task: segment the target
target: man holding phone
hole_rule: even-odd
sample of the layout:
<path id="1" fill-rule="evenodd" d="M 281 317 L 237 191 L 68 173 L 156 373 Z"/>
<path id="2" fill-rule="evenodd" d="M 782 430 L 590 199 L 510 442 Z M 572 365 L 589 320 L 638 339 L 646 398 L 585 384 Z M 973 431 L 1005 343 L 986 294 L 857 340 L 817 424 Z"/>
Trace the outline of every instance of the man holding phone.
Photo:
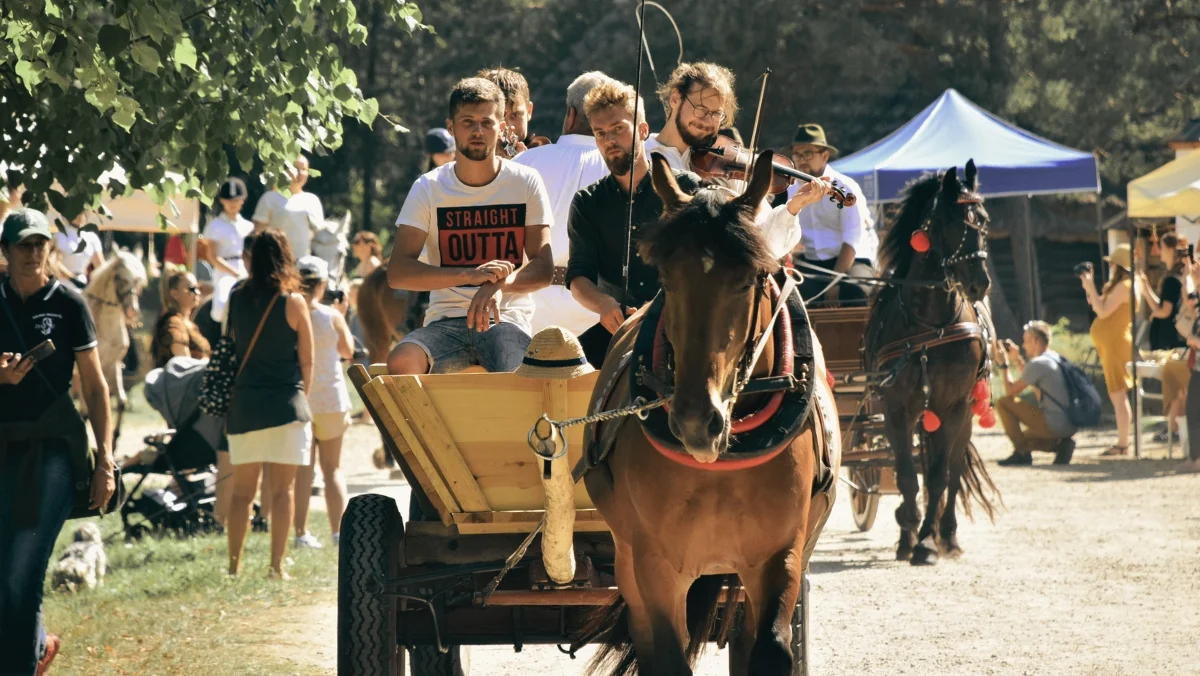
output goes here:
<path id="1" fill-rule="evenodd" d="M 1011 456 L 998 462 L 1003 466 L 1027 466 L 1032 464 L 1032 450 L 1055 452 L 1054 464 L 1069 465 L 1075 446 L 1072 436 L 1077 430 L 1071 423 L 1062 402 L 1070 401 L 1067 384 L 1059 363 L 1059 355 L 1050 348 L 1052 334 L 1051 327 L 1044 321 L 1031 321 L 1023 329 L 1023 346 L 1030 361 L 1023 360 L 1016 344 L 1009 340 L 994 345 L 994 363 L 1003 374 L 1005 394 L 994 403 L 1002 426 L 1014 449 Z M 1032 390 L 1030 398 L 1020 396 L 1027 390 Z M 1012 372 L 1017 369 L 1022 370 L 1019 378 Z"/>
<path id="2" fill-rule="evenodd" d="M 58 637 L 45 634 L 41 626 L 42 593 L 48 561 L 63 523 L 79 504 L 98 510 L 107 505 L 115 489 L 108 387 L 101 373 L 94 320 L 80 292 L 48 275 L 52 233 L 44 213 L 24 207 L 9 213 L 0 232 L 0 249 L 9 263 L 8 275 L 0 278 L 0 577 L 0 673 L 33 673 L 53 660 L 59 645 Z M 90 421 L 98 449 L 93 455 L 85 426 L 69 395 L 74 369 L 79 368 L 82 392 L 91 414 Z"/>

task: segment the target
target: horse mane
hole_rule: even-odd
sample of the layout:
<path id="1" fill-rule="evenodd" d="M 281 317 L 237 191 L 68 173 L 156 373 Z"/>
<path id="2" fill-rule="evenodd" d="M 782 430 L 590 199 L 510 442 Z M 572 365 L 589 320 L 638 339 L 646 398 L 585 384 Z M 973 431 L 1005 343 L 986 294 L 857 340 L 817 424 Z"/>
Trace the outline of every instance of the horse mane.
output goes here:
<path id="1" fill-rule="evenodd" d="M 639 239 L 639 250 L 644 261 L 650 265 L 656 265 L 677 251 L 685 251 L 700 257 L 709 253 L 717 262 L 727 265 L 744 265 L 766 273 L 774 272 L 779 265 L 752 216 L 746 209 L 721 195 L 728 193 L 715 187 L 698 191 L 690 202 L 674 213 L 666 214 L 651 226 Z"/>
<path id="2" fill-rule="evenodd" d="M 901 278 L 907 275 L 915 253 L 909 244 L 912 234 L 919 229 L 927 216 L 927 206 L 940 190 L 944 172 L 924 174 L 909 185 L 905 190 L 901 209 L 892 226 L 885 235 L 880 245 L 879 256 L 881 276 L 891 278 Z"/>
<path id="3" fill-rule="evenodd" d="M 86 289 L 90 291 L 100 291 L 111 285 L 120 269 L 125 268 L 132 272 L 136 281 L 143 287 L 148 284 L 148 278 L 144 267 L 135 255 L 126 251 L 118 251 L 114 256 L 106 260 L 104 264 L 94 270 L 89 279 Z"/>

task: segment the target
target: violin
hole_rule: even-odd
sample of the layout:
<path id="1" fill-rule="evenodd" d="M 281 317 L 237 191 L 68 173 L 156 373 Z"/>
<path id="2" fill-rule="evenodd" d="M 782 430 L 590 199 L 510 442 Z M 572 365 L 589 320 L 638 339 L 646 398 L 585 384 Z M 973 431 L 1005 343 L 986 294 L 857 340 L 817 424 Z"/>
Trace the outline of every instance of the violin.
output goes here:
<path id="1" fill-rule="evenodd" d="M 518 146 L 521 142 L 514 133 L 509 132 L 502 135 L 499 141 L 499 150 L 502 156 L 510 160 L 518 155 L 523 151 Z M 545 136 L 533 136 L 524 144 L 526 149 L 547 145 L 552 143 L 551 139 Z"/>
<path id="2" fill-rule="evenodd" d="M 708 145 L 691 147 L 691 160 L 693 167 L 699 175 L 705 178 L 720 178 L 744 181 L 748 180 L 748 167 L 752 165 L 750 152 L 745 148 L 731 139 L 717 134 Z M 817 178 L 797 170 L 789 158 L 776 152 L 772 158 L 773 178 L 769 193 L 773 197 L 785 191 L 796 180 L 813 181 Z M 832 185 L 831 201 L 837 203 L 839 209 L 848 206 L 852 206 L 858 201 L 855 194 L 844 190 L 836 185 Z"/>

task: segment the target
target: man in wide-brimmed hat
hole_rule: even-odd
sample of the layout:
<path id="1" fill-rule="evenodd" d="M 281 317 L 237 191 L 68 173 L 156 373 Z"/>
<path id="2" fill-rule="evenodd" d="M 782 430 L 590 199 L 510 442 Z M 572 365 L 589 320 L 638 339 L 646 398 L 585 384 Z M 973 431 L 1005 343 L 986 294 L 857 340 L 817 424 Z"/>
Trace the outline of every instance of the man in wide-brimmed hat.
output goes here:
<path id="1" fill-rule="evenodd" d="M 791 157 L 798 170 L 813 176 L 829 179 L 834 185 L 859 197 L 855 205 L 839 209 L 836 203 L 827 199 L 807 207 L 799 215 L 802 251 L 796 255 L 796 261 L 856 277 L 873 277 L 878 243 L 873 221 L 858 184 L 852 179 L 829 166 L 828 162 L 838 154 L 838 150 L 827 142 L 825 131 L 818 123 L 804 123 L 799 126 L 793 138 Z M 801 287 L 801 294 L 807 300 L 813 299 L 815 305 L 833 307 L 843 304 L 852 305 L 865 305 L 867 293 L 862 287 L 852 282 L 845 282 L 833 286 L 818 298 L 814 299 L 831 281 L 828 277 L 813 275 L 800 264 L 800 271 L 806 274 L 806 281 Z M 793 196 L 803 183 L 798 181 L 789 188 L 788 195 Z"/>

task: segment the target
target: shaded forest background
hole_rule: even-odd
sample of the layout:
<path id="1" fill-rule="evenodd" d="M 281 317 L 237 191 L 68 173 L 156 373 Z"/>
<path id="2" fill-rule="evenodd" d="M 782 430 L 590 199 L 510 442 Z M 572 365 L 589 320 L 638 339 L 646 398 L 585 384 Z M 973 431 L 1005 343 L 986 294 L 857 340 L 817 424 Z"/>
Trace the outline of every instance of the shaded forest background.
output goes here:
<path id="1" fill-rule="evenodd" d="M 1121 207 L 1127 181 L 1171 158 L 1164 141 L 1200 112 L 1200 0 L 859 0 L 786 2 L 779 0 L 662 0 L 683 33 L 683 60 L 711 60 L 728 66 L 739 76 L 736 85 L 741 111 L 735 124 L 747 133 L 752 125 L 763 70 L 773 69 L 761 126 L 763 145 L 786 146 L 798 122 L 818 121 L 845 156 L 889 134 L 951 86 L 985 109 L 1049 139 L 1098 154 L 1107 204 Z M 365 46 L 341 46 L 346 64 L 356 71 L 364 97 L 378 97 L 380 110 L 411 130 L 402 134 L 380 118 L 370 128 L 348 119 L 343 147 L 313 162 L 323 175 L 310 183 L 332 213 L 352 212 L 355 229 L 389 230 L 412 181 L 420 174 L 424 130 L 444 125 L 446 95 L 453 82 L 482 68 L 501 65 L 521 71 L 530 82 L 535 109 L 530 130 L 557 139 L 561 126 L 566 85 L 581 72 L 598 69 L 632 84 L 637 69 L 637 0 L 491 0 L 419 2 L 424 22 L 433 30 L 412 32 L 381 19 L 385 0 L 353 0 L 370 34 Z M 667 18 L 651 6 L 646 13 L 646 32 L 656 73 L 644 62 L 642 92 L 647 98 L 652 129 L 663 124 L 662 106 L 653 105 L 656 82 L 666 78 L 679 56 L 676 37 Z M 1094 230 L 1094 205 L 1080 211 L 1091 216 Z"/>

